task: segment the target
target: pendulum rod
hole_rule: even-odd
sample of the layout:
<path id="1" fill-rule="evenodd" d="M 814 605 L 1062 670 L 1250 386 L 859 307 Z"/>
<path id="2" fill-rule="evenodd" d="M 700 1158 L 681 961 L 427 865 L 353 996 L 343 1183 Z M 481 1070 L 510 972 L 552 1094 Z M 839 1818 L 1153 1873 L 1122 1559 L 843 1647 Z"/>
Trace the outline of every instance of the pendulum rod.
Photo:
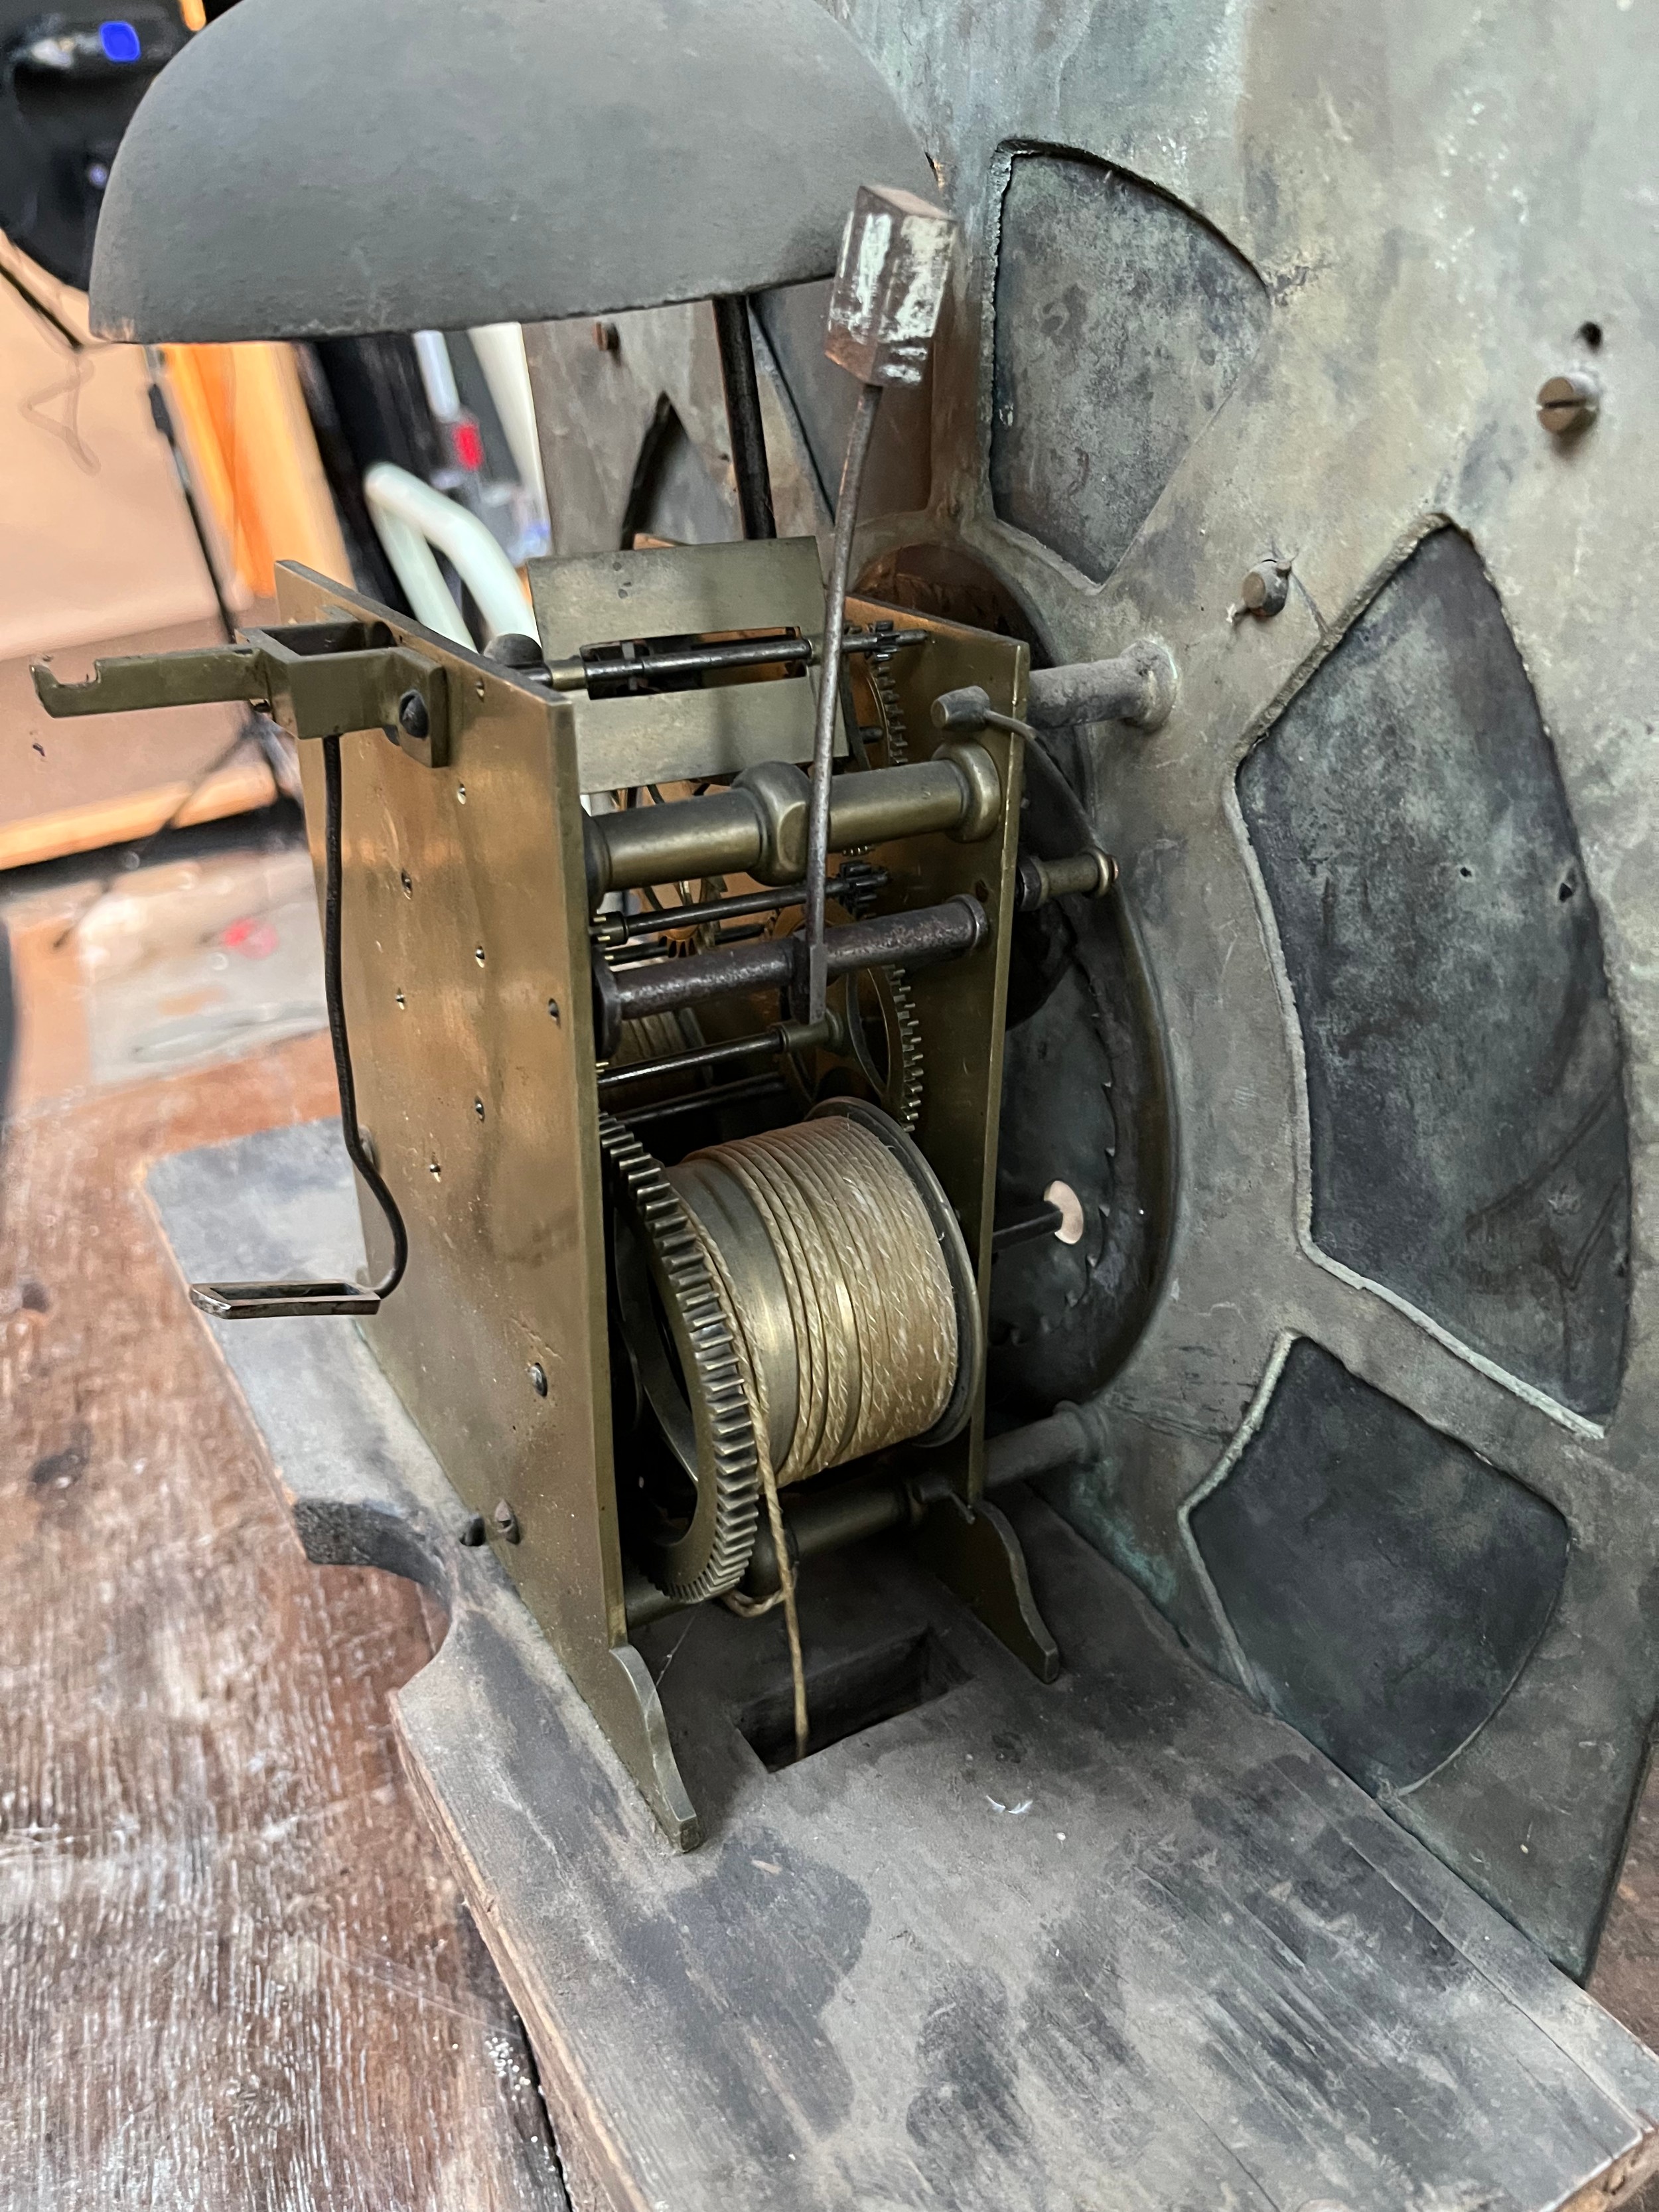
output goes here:
<path id="1" fill-rule="evenodd" d="M 823 1019 L 829 980 L 824 948 L 825 919 L 824 878 L 828 855 L 835 723 L 839 701 L 845 602 L 849 583 L 854 537 L 865 465 L 883 388 L 878 383 L 863 386 L 847 446 L 837 506 L 831 572 L 826 592 L 825 619 L 817 708 L 808 825 L 804 926 L 806 967 L 805 1019 L 812 1023 Z"/>
<path id="2" fill-rule="evenodd" d="M 738 505 L 745 539 L 772 539 L 776 535 L 771 487 L 765 445 L 748 300 L 742 295 L 714 297 L 713 304 Z"/>

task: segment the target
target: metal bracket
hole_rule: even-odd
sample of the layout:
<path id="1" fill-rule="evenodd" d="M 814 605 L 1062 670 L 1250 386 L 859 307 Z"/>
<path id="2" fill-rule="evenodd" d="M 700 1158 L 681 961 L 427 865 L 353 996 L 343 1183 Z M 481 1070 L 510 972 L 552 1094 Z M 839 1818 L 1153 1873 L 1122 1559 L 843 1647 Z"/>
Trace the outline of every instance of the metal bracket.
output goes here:
<path id="1" fill-rule="evenodd" d="M 448 763 L 451 720 L 447 672 L 440 663 L 395 640 L 385 624 L 344 620 L 283 625 L 244 632 L 242 641 L 170 653 L 99 659 L 90 679 L 65 684 L 44 661 L 31 667 L 36 691 L 47 713 L 57 718 L 226 702 L 262 705 L 295 740 L 320 739 L 378 727 L 422 766 L 441 768 Z"/>
<path id="2" fill-rule="evenodd" d="M 326 1316 L 373 1316 L 401 1279 L 409 1252 L 405 1224 L 358 1126 L 341 975 L 342 830 L 340 738 L 377 727 L 425 768 L 446 767 L 450 757 L 451 721 L 448 674 L 442 663 L 398 641 L 385 622 L 343 617 L 249 630 L 240 641 L 180 652 L 99 659 L 90 679 L 66 685 L 42 662 L 31 668 L 38 696 L 54 718 L 229 702 L 262 705 L 295 739 L 321 741 L 325 768 L 324 969 L 328 1018 L 340 1096 L 343 1139 L 352 1164 L 380 1207 L 392 1239 L 392 1261 L 382 1281 L 368 1288 L 336 1280 L 191 1285 L 191 1302 L 215 1318 L 234 1320 Z"/>
<path id="3" fill-rule="evenodd" d="M 915 1532 L 911 1541 L 922 1561 L 966 1602 L 979 1619 L 1042 1683 L 1056 1680 L 1061 1663 L 1058 1647 L 1036 1603 L 1018 1536 L 1003 1512 L 982 1498 L 971 1510 L 960 1498 L 951 1497 L 933 1509 Z"/>
<path id="4" fill-rule="evenodd" d="M 229 1320 L 348 1316 L 366 1316 L 378 1313 L 381 1301 L 378 1292 L 352 1283 L 323 1280 L 190 1285 L 191 1304 L 214 1318 Z"/>

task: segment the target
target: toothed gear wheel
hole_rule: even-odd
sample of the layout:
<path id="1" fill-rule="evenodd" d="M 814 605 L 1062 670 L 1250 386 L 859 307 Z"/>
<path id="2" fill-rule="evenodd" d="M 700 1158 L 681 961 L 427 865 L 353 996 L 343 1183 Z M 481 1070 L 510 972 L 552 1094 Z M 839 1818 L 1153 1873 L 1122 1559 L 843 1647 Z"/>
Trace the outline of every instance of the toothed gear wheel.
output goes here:
<path id="1" fill-rule="evenodd" d="M 602 1114 L 599 1132 L 619 1231 L 617 1242 L 619 1304 L 642 1382 L 668 1442 L 696 1487 L 696 1510 L 683 1532 L 640 1545 L 639 1565 L 665 1593 L 686 1604 L 717 1595 L 740 1582 L 754 1545 L 759 1510 L 758 1470 L 749 1401 L 730 1328 L 703 1251 L 663 1168 L 621 1122 Z M 649 1299 L 653 1285 L 673 1342 L 680 1372 L 674 1374 Z"/>
<path id="2" fill-rule="evenodd" d="M 871 686 L 875 697 L 884 734 L 886 764 L 890 767 L 908 763 L 908 732 L 890 655 L 884 653 L 874 655 L 870 670 Z"/>
<path id="3" fill-rule="evenodd" d="M 913 1133 L 919 1120 L 924 1089 L 925 1070 L 921 1032 L 914 994 L 902 970 L 878 967 L 836 980 L 830 987 L 830 1006 L 846 1024 L 847 1048 L 844 1055 L 823 1051 L 787 1056 L 783 1066 L 805 1105 L 825 1095 L 826 1072 L 852 1063 L 876 1103 L 908 1133 Z M 874 999 L 884 1035 L 884 1067 L 871 1044 L 864 1008 L 860 1004 L 861 984 Z"/>
<path id="4" fill-rule="evenodd" d="M 867 1063 L 861 1024 L 854 1024 L 854 1052 L 876 1091 L 878 1103 L 907 1133 L 914 1133 L 919 1118 L 924 1087 L 924 1065 L 921 1029 L 914 994 L 903 972 L 894 968 L 870 971 L 886 1022 L 889 1066 L 885 1079 Z M 849 1000 L 854 998 L 854 978 L 848 986 Z"/>

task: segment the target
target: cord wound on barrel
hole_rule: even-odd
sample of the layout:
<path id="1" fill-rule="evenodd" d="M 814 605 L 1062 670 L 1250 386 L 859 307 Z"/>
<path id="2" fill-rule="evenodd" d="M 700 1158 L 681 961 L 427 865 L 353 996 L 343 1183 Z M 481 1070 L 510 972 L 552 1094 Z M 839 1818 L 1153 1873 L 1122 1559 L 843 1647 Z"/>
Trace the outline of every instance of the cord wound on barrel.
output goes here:
<path id="1" fill-rule="evenodd" d="M 805 1756 L 809 1731 L 799 1622 L 779 1497 L 781 1487 L 930 1431 L 951 1398 L 960 1352 L 952 1282 L 933 1226 L 911 1177 L 890 1148 L 860 1122 L 837 1115 L 812 1120 L 693 1154 L 680 1194 L 712 1272 L 750 1399 L 763 1488 L 775 1547 L 791 1654 L 797 1758 Z M 761 1270 L 722 1232 L 708 1194 L 728 1177 L 763 1224 L 773 1267 Z M 776 1404 L 776 1353 L 783 1299 L 796 1376 L 793 1412 Z M 773 1437 L 782 1431 L 789 1441 L 775 1456 Z"/>

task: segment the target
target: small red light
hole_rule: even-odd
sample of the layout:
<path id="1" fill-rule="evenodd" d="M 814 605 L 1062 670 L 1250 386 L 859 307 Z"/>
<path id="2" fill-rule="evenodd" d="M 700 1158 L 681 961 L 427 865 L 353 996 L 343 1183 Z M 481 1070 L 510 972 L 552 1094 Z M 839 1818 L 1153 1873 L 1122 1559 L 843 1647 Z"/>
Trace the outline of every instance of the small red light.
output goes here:
<path id="1" fill-rule="evenodd" d="M 280 939 L 277 931 L 269 921 L 262 917 L 250 916 L 234 921 L 221 934 L 219 942 L 226 947 L 255 961 L 268 957 L 278 949 Z"/>
<path id="2" fill-rule="evenodd" d="M 477 424 L 470 419 L 462 418 L 451 426 L 452 447 L 456 465 L 471 473 L 477 473 L 483 468 L 484 459 L 483 443 Z"/>

